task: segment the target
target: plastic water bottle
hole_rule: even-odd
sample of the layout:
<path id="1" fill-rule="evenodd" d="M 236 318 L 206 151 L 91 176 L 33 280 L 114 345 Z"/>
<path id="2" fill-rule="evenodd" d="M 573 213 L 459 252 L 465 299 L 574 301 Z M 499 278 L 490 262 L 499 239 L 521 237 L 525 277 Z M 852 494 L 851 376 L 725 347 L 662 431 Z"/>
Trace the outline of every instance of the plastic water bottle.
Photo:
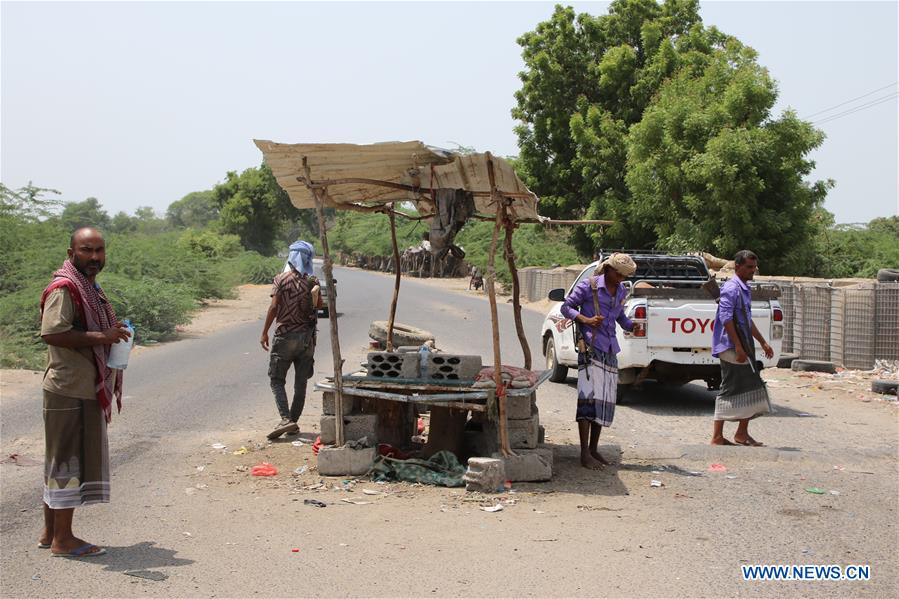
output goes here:
<path id="1" fill-rule="evenodd" d="M 124 322 L 125 328 L 130 332 L 131 336 L 126 340 L 121 340 L 117 343 L 112 343 L 110 353 L 106 363 L 109 368 L 125 370 L 127 368 L 130 352 L 132 348 L 134 339 L 134 329 L 130 320 L 126 319 Z"/>
<path id="2" fill-rule="evenodd" d="M 430 349 L 426 345 L 422 345 L 419 349 L 419 377 L 424 379 L 427 375 L 428 371 L 428 358 L 430 353 Z"/>

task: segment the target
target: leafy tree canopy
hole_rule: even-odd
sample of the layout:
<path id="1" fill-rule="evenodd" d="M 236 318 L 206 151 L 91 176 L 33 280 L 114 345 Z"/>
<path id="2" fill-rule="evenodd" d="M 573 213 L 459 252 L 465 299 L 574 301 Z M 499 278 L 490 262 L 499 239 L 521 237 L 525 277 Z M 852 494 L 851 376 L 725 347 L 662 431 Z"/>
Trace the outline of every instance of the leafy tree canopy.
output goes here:
<path id="1" fill-rule="evenodd" d="M 244 247 L 264 255 L 271 255 L 275 252 L 283 230 L 289 221 L 298 217 L 297 211 L 290 202 L 286 192 L 278 185 L 269 167 L 263 165 L 257 168 L 250 168 L 239 174 L 233 171 L 227 173 L 226 181 L 215 186 L 213 193 L 214 199 L 220 210 L 222 231 L 238 235 Z"/>
<path id="2" fill-rule="evenodd" d="M 108 214 L 96 198 L 90 197 L 83 201 L 79 202 L 69 202 L 65 204 L 59 219 L 64 226 L 71 231 L 81 227 L 95 227 L 105 231 L 109 226 L 110 222 L 110 218 Z"/>
<path id="3" fill-rule="evenodd" d="M 756 61 L 756 53 L 732 37 L 701 23 L 698 0 L 614 0 L 607 15 L 595 17 L 557 6 L 551 18 L 519 38 L 525 64 L 513 114 L 520 122 L 516 129 L 520 150 L 519 167 L 529 186 L 541 196 L 541 211 L 554 217 L 615 219 L 616 223 L 602 234 L 596 228 L 578 228 L 572 237 L 581 254 L 590 255 L 597 246 L 658 247 L 674 250 L 703 249 L 725 255 L 746 246 L 765 254 L 765 262 L 790 271 L 808 270 L 815 222 L 811 217 L 824 198 L 830 182 L 803 183 L 814 165 L 805 156 L 823 141 L 823 135 L 788 112 L 775 121 L 768 116 L 777 96 L 776 83 Z"/>
<path id="4" fill-rule="evenodd" d="M 180 228 L 202 228 L 219 218 L 219 206 L 215 199 L 215 193 L 211 190 L 192 192 L 180 199 L 170 204 L 166 212 L 166 218 L 173 227 Z"/>

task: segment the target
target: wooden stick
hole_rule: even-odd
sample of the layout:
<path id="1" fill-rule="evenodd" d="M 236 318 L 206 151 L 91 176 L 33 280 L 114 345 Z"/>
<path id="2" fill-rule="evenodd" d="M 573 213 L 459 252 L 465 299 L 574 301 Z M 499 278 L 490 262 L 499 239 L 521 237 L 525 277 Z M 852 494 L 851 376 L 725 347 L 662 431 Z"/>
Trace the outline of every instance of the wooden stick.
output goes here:
<path id="1" fill-rule="evenodd" d="M 561 220 L 545 219 L 541 221 L 543 224 L 564 225 L 585 225 L 589 224 L 608 225 L 613 225 L 616 221 L 606 220 Z"/>
<path id="2" fill-rule="evenodd" d="M 332 288 L 332 292 L 327 294 L 332 352 L 335 382 L 335 410 L 336 442 L 337 446 L 342 446 L 345 442 L 344 426 L 342 370 L 343 360 L 340 353 L 335 293 L 333 293 L 333 269 L 329 250 L 323 204 L 323 196 L 328 192 L 310 188 L 314 196 L 320 232 L 320 240 L 322 244 L 324 262 L 323 267 L 323 273 L 328 285 Z M 302 161 L 307 180 L 311 180 L 310 171 L 305 155 Z"/>
<path id="3" fill-rule="evenodd" d="M 505 252 L 508 265 L 512 277 L 513 291 L 512 297 L 513 303 L 513 313 L 517 334 L 522 348 L 524 360 L 524 368 L 530 371 L 532 359 L 528 342 L 525 334 L 521 316 L 520 287 L 518 273 L 515 262 L 514 253 L 512 245 L 512 237 L 514 230 L 514 223 L 510 220 L 505 220 Z M 505 213 L 505 206 L 502 211 Z"/>
<path id="4" fill-rule="evenodd" d="M 306 177 L 297 177 L 298 181 L 304 183 L 308 188 L 313 189 L 325 187 L 332 185 L 353 184 L 362 184 L 379 186 L 418 193 L 424 195 L 430 195 L 430 188 L 420 187 L 388 181 L 364 178 L 344 178 L 313 181 Z M 492 197 L 496 194 L 507 197 L 514 198 L 536 198 L 535 194 L 531 192 L 508 192 L 497 190 L 489 191 L 470 191 L 474 196 L 481 197 Z"/>
<path id="5" fill-rule="evenodd" d="M 393 336 L 393 330 L 400 286 L 401 278 L 400 258 L 399 253 L 396 234 L 396 228 L 394 210 L 389 210 L 388 214 L 390 225 L 392 245 L 394 260 L 395 282 L 392 300 L 390 307 L 388 322 L 386 347 L 387 351 L 393 351 L 394 347 Z"/>
<path id="6" fill-rule="evenodd" d="M 485 155 L 487 163 L 488 175 L 496 211 L 496 217 L 488 259 L 486 285 L 489 300 L 492 328 L 494 363 L 494 376 L 497 392 L 502 388 L 502 366 L 500 348 L 499 326 L 496 297 L 495 282 L 495 256 L 499 231 L 502 225 L 504 210 L 495 189 L 495 177 L 491 153 L 487 152 Z M 506 405 L 505 396 L 498 393 L 497 401 L 498 409 L 500 448 L 503 455 L 511 455 L 506 416 Z"/>

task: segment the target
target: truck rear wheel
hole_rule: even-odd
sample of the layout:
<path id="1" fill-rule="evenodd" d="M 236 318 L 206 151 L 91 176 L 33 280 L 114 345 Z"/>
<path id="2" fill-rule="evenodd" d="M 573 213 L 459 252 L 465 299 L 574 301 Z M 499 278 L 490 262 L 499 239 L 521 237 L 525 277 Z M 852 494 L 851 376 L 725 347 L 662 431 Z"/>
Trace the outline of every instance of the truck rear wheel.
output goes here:
<path id="1" fill-rule="evenodd" d="M 546 369 L 551 371 L 550 381 L 558 383 L 564 383 L 567 379 L 568 367 L 559 364 L 556 354 L 552 336 L 547 338 L 545 347 Z"/>

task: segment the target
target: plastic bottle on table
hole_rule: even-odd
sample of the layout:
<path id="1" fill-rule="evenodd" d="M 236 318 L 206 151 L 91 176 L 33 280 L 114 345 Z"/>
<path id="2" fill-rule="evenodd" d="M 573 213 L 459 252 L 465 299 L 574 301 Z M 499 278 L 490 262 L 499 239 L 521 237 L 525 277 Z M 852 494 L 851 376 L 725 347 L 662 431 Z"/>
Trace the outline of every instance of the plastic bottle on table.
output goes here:
<path id="1" fill-rule="evenodd" d="M 122 340 L 111 345 L 111 350 L 107 362 L 107 366 L 111 368 L 123 370 L 127 368 L 130 352 L 132 348 L 134 339 L 134 329 L 129 319 L 123 321 L 126 329 L 132 334 L 127 340 Z"/>

